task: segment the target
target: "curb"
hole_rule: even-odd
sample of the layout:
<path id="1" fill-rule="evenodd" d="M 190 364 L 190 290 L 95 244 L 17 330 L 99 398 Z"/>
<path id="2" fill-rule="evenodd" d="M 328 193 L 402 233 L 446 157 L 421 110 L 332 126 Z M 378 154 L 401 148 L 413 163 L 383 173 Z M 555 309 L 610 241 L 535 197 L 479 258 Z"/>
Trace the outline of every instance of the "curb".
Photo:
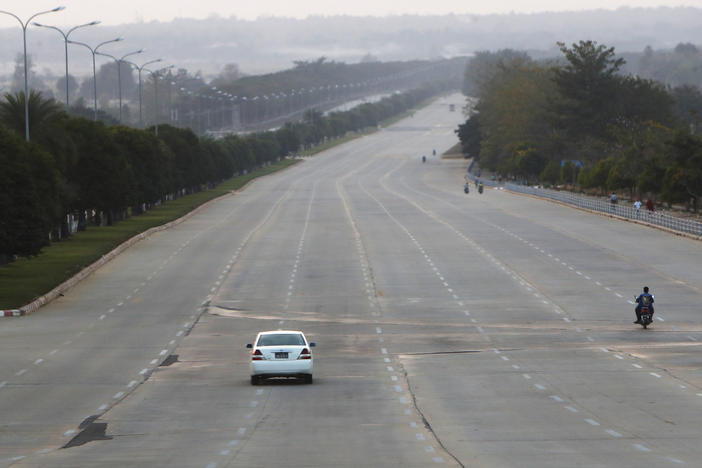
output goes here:
<path id="1" fill-rule="evenodd" d="M 13 309 L 9 310 L 1 310 L 0 313 L 0 317 L 13 317 L 24 316 L 25 314 L 26 313 L 22 310 L 16 309 Z"/>
<path id="2" fill-rule="evenodd" d="M 281 170 L 252 179 L 238 189 L 234 190 L 212 199 L 195 208 L 181 217 L 165 224 L 151 228 L 125 241 L 82 270 L 47 293 L 39 297 L 30 303 L 18 309 L 0 310 L 0 318 L 7 317 L 18 317 L 28 315 L 62 295 L 98 269 L 113 259 L 125 250 L 145 238 L 155 233 L 169 229 L 181 223 L 223 198 L 232 196 L 244 190 L 251 184 L 260 179 L 271 175 L 280 173 L 297 164 L 291 164 Z"/>

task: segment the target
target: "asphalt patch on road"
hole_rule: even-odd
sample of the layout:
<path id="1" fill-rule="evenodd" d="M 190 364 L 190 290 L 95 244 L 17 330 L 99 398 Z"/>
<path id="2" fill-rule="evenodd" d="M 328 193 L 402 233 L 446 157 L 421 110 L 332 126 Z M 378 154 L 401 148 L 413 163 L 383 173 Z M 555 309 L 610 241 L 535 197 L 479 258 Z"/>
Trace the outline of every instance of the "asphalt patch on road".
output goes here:
<path id="1" fill-rule="evenodd" d="M 99 423 L 94 421 L 99 417 L 96 414 L 85 419 L 78 427 L 82 430 L 65 445 L 61 448 L 67 449 L 68 448 L 80 446 L 92 441 L 99 440 L 111 440 L 112 437 L 106 435 L 107 423 Z"/>
<path id="2" fill-rule="evenodd" d="M 178 356 L 180 355 L 175 354 L 171 354 L 158 366 L 160 367 L 164 367 L 169 366 L 174 363 L 178 362 Z"/>

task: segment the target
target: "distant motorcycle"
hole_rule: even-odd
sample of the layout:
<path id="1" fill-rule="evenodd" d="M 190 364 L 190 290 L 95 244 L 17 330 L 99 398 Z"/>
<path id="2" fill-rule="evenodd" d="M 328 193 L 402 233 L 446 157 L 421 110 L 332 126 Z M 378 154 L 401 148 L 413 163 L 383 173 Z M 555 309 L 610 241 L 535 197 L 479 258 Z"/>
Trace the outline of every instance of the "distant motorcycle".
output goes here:
<path id="1" fill-rule="evenodd" d="M 640 323 L 645 330 L 652 322 L 653 313 L 651 309 L 650 304 L 643 304 L 643 302 L 640 306 Z M 636 300 L 638 296 L 634 295 L 634 299 Z"/>
<path id="2" fill-rule="evenodd" d="M 426 156 L 422 156 L 422 162 L 425 163 L 426 161 Z"/>
<path id="3" fill-rule="evenodd" d="M 465 183 L 464 186 L 464 193 L 467 194 L 469 193 L 469 183 Z"/>
<path id="4" fill-rule="evenodd" d="M 481 195 L 483 193 L 484 187 L 482 183 L 481 182 L 478 186 L 478 191 Z"/>

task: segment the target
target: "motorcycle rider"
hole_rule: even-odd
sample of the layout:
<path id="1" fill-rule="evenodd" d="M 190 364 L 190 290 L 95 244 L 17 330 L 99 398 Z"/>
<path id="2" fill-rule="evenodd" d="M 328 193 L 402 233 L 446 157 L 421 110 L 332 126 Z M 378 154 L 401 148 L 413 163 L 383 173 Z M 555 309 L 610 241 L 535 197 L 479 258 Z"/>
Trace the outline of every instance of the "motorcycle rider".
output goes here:
<path id="1" fill-rule="evenodd" d="M 635 311 L 637 319 L 634 323 L 641 324 L 641 307 L 645 305 L 649 307 L 650 312 L 652 317 L 654 310 L 653 303 L 655 298 L 649 293 L 649 289 L 646 285 L 643 288 L 643 293 L 639 295 L 636 301 L 637 304 L 635 308 Z"/>

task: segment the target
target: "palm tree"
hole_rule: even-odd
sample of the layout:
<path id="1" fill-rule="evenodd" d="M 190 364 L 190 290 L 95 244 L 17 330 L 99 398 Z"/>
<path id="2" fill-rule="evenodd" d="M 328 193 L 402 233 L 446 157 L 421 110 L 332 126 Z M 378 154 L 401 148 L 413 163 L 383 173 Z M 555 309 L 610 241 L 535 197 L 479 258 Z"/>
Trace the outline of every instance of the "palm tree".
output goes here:
<path id="1" fill-rule="evenodd" d="M 39 91 L 31 90 L 29 96 L 29 123 L 30 129 L 37 130 L 41 129 L 42 125 L 63 115 L 63 107 L 53 99 L 44 99 Z M 25 96 L 24 92 L 18 92 L 14 94 L 10 93 L 4 93 L 5 100 L 0 102 L 0 122 L 8 128 L 17 132 L 23 136 L 25 132 L 25 117 L 24 112 Z"/>

